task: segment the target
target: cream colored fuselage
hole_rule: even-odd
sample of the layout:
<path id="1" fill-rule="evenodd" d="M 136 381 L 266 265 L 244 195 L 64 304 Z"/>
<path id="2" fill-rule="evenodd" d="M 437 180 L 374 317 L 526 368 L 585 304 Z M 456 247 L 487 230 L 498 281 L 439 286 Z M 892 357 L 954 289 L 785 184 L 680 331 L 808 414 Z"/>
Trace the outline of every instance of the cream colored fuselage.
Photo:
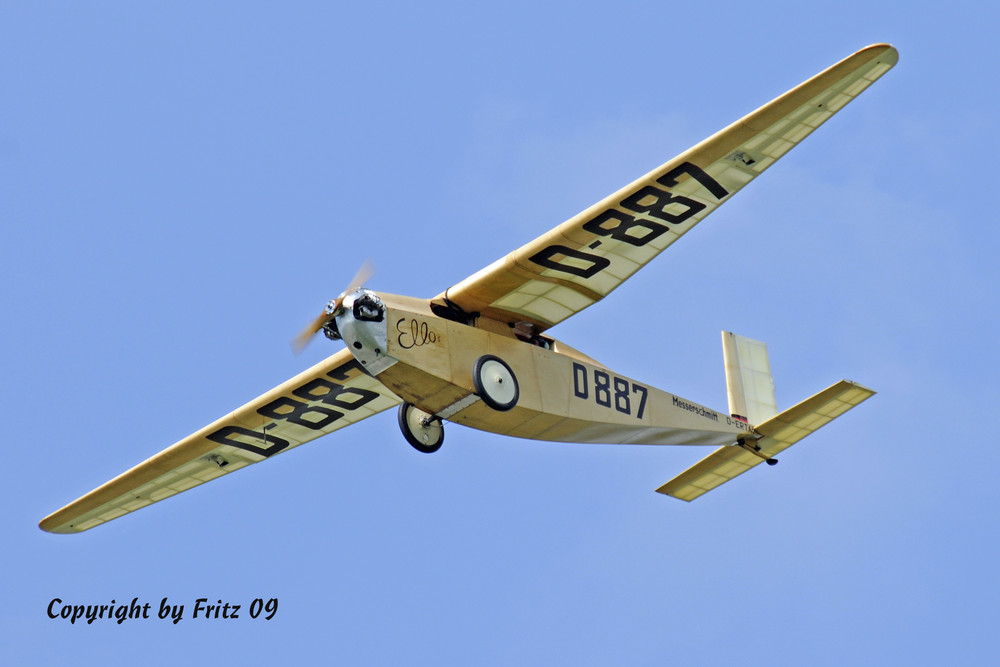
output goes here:
<path id="1" fill-rule="evenodd" d="M 360 290 L 345 298 L 343 313 L 337 317 L 338 328 L 348 348 L 369 372 L 405 401 L 430 414 L 477 429 L 522 438 L 564 442 L 705 445 L 732 444 L 749 429 L 745 423 L 614 372 L 568 346 L 547 338 L 542 345 L 520 340 L 508 324 L 480 317 L 471 326 L 434 315 L 427 300 Z M 485 355 L 497 357 L 511 367 L 520 393 L 514 408 L 502 412 L 491 407 L 477 396 L 473 376 L 474 364 Z M 375 297 L 383 309 L 380 318 L 358 319 L 352 307 L 361 296 Z"/>

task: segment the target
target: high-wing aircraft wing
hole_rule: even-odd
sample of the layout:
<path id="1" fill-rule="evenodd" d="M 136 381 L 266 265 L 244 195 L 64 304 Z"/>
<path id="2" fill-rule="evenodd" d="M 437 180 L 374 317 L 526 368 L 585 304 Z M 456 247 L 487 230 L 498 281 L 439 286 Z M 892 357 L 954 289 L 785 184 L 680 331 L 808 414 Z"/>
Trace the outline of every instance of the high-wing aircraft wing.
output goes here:
<path id="1" fill-rule="evenodd" d="M 468 313 L 476 313 L 509 323 L 526 322 L 534 325 L 535 333 L 546 329 L 603 298 L 777 160 L 897 63 L 898 52 L 888 44 L 868 46 L 810 79 L 531 242 L 444 292 L 435 299 Z"/>
<path id="2" fill-rule="evenodd" d="M 365 372 L 346 348 L 320 363 L 115 478 L 42 520 L 39 527 L 55 534 L 80 532 L 251 464 L 260 461 L 397 405 L 401 400 Z"/>

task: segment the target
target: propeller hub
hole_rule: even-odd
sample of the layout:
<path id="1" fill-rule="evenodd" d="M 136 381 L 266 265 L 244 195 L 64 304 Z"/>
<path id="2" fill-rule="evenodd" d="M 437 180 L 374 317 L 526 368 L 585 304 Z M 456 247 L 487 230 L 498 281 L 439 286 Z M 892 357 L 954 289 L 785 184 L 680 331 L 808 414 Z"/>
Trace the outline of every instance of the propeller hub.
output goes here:
<path id="1" fill-rule="evenodd" d="M 374 266 L 370 261 L 366 261 L 359 270 L 345 290 L 335 299 L 328 302 L 319 316 L 312 321 L 292 342 L 293 350 L 297 353 L 302 350 L 314 334 L 323 331 L 326 337 L 333 340 L 339 340 L 342 336 L 336 318 L 344 314 L 344 300 L 349 297 L 352 302 L 366 291 L 360 288 L 374 273 Z"/>

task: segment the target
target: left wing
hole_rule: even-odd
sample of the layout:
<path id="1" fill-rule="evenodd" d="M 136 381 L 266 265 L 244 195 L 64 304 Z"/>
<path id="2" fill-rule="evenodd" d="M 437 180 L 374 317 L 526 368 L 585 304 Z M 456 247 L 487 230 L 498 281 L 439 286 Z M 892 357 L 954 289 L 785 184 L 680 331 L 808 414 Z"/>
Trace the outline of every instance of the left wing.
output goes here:
<path id="1" fill-rule="evenodd" d="M 548 328 L 603 298 L 768 167 L 892 67 L 899 57 L 895 49 L 886 43 L 866 47 L 767 104 L 540 237 L 439 295 L 435 301 L 512 324 L 521 321 L 533 324 L 535 333 Z"/>
<path id="2" fill-rule="evenodd" d="M 346 348 L 297 376 L 113 479 L 42 520 L 39 527 L 55 534 L 80 532 L 284 451 L 361 420 L 398 404 L 400 399 L 363 370 Z"/>

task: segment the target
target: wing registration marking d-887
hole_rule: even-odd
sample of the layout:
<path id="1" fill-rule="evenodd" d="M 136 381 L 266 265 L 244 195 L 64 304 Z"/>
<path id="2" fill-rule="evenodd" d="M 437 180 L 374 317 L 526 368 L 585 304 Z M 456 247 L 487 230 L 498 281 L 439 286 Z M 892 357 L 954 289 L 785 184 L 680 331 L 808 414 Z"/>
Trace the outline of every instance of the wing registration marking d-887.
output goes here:
<path id="1" fill-rule="evenodd" d="M 378 392 L 347 384 L 351 379 L 366 375 L 358 362 L 352 359 L 324 376 L 312 379 L 291 390 L 290 395 L 282 395 L 256 410 L 257 414 L 273 421 L 258 431 L 235 425 L 227 425 L 206 436 L 208 440 L 241 449 L 267 458 L 289 447 L 291 442 L 269 431 L 283 422 L 304 428 L 312 432 L 305 440 L 310 440 L 338 427 L 330 428 L 336 421 L 382 396 Z"/>
<path id="2" fill-rule="evenodd" d="M 582 225 L 582 229 L 599 237 L 609 238 L 636 247 L 642 247 L 657 239 L 670 229 L 668 225 L 680 225 L 706 209 L 707 205 L 701 201 L 647 184 L 621 200 L 617 207 L 610 207 Z M 552 244 L 530 257 L 530 261 L 542 267 L 585 279 L 590 278 L 611 265 L 611 259 L 606 254 L 598 254 L 560 244 Z M 688 175 L 719 202 L 730 193 L 701 168 L 689 162 L 685 162 L 656 179 L 656 183 L 668 187 L 677 186 L 679 176 Z M 586 247 L 596 250 L 603 241 L 599 238 Z"/>

